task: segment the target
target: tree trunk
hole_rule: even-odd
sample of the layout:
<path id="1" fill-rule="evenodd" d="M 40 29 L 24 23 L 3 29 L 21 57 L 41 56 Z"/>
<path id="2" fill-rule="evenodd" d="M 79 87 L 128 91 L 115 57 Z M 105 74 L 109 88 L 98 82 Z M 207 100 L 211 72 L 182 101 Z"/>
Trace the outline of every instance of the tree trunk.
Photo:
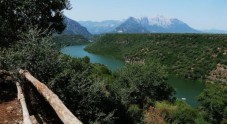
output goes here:
<path id="1" fill-rule="evenodd" d="M 75 117 L 67 108 L 63 103 L 58 97 L 58 96 L 51 91 L 47 86 L 39 81 L 35 78 L 27 71 L 21 69 L 19 72 L 22 75 L 35 86 L 39 93 L 45 98 L 55 111 L 60 119 L 61 119 L 64 124 L 82 124 L 82 122 Z"/>

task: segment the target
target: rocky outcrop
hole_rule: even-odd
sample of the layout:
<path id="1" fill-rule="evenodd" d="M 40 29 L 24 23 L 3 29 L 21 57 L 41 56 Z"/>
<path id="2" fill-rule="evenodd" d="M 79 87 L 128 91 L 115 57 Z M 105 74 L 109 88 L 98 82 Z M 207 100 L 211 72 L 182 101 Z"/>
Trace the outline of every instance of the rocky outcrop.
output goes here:
<path id="1" fill-rule="evenodd" d="M 130 64 L 141 64 L 141 65 L 145 64 L 145 59 L 141 59 L 140 57 L 125 57 L 125 63 Z"/>
<path id="2" fill-rule="evenodd" d="M 209 76 L 207 76 L 207 82 L 213 83 L 216 82 L 226 85 L 227 85 L 227 67 L 226 65 L 218 64 L 217 65 L 216 69 L 211 71 L 209 74 Z"/>

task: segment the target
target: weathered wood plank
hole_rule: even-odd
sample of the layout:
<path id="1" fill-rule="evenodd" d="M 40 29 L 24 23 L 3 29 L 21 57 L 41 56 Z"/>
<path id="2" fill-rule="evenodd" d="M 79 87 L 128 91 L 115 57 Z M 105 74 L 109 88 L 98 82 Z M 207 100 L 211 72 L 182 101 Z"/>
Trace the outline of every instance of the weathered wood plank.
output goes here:
<path id="1" fill-rule="evenodd" d="M 22 107 L 23 117 L 23 123 L 26 124 L 32 124 L 32 122 L 31 122 L 29 114 L 25 100 L 25 98 L 23 94 L 21 86 L 19 82 L 16 82 L 16 85 L 18 93 L 18 99 L 20 102 Z"/>
<path id="2" fill-rule="evenodd" d="M 60 119 L 61 119 L 64 124 L 82 124 L 82 122 L 73 115 L 63 103 L 56 94 L 53 93 L 46 85 L 42 83 L 31 75 L 29 72 L 21 69 L 19 72 L 22 75 L 35 86 L 38 91 L 48 102 L 53 108 L 57 114 Z"/>

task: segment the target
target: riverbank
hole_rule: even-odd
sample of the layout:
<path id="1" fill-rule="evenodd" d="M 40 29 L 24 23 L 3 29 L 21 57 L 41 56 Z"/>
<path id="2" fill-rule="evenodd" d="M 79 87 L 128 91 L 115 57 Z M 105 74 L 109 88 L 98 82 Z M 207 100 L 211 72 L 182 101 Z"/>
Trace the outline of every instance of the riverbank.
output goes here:
<path id="1" fill-rule="evenodd" d="M 167 83 L 174 87 L 174 88 L 176 91 L 176 97 L 180 99 L 185 98 L 185 101 L 194 107 L 198 106 L 199 104 L 196 98 L 202 91 L 205 87 L 205 84 L 199 81 L 192 80 L 174 77 L 172 76 L 168 78 Z M 84 50 L 84 47 L 85 49 L 86 45 L 77 45 L 75 46 L 70 46 L 62 48 L 61 51 L 63 53 L 69 55 L 73 57 L 80 58 L 87 56 L 89 57 L 91 62 L 94 63 L 100 63 L 106 65 L 112 72 L 124 66 L 124 61 L 120 60 L 117 59 L 111 56 L 98 55 L 96 54 L 90 53 Z"/>

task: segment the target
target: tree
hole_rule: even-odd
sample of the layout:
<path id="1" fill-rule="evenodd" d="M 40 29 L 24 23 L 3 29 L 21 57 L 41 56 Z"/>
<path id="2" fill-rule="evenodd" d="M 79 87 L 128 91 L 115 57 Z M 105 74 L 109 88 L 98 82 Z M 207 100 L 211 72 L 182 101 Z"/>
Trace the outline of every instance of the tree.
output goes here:
<path id="1" fill-rule="evenodd" d="M 121 93 L 122 100 L 126 105 L 131 104 L 137 104 L 142 108 L 150 104 L 150 99 L 154 104 L 154 101 L 161 100 L 167 100 L 171 101 L 172 100 L 174 91 L 172 87 L 165 83 L 166 76 L 167 76 L 163 68 L 160 64 L 153 62 L 142 65 L 136 64 L 132 65 L 128 65 L 122 69 L 117 72 L 117 77 L 115 83 L 114 81 L 114 85 L 120 85 L 119 93 Z"/>
<path id="2" fill-rule="evenodd" d="M 52 91 L 58 95 L 58 96 L 70 110 L 76 116 L 85 124 L 91 122 L 101 123 L 105 123 L 115 121 L 112 116 L 119 116 L 115 115 L 116 104 L 111 98 L 107 97 L 104 91 L 102 81 L 98 82 L 94 81 L 92 74 L 94 69 L 96 65 L 94 65 L 82 59 L 72 58 L 66 55 L 61 54 L 58 49 L 55 48 L 54 44 L 50 41 L 52 37 L 39 37 L 40 30 L 34 29 L 30 29 L 28 34 L 24 34 L 20 36 L 22 40 L 11 45 L 10 48 L 1 48 L 4 50 L 0 50 L 0 67 L 16 73 L 13 74 L 17 74 L 17 69 L 22 68 L 29 71 L 32 75 L 48 86 Z M 29 103 L 41 113 L 50 117 L 55 114 L 50 111 L 45 111 L 49 109 L 49 104 L 42 100 L 41 96 L 35 92 L 34 87 L 29 87 L 31 86 L 27 84 L 23 85 L 26 93 L 26 97 L 29 99 Z M 99 74 L 100 80 L 103 74 Z"/>
<path id="3" fill-rule="evenodd" d="M 227 111 L 226 113 L 227 107 L 227 86 L 210 85 L 201 93 L 198 99 L 201 103 L 201 111 L 202 109 L 205 113 L 206 111 L 206 120 L 213 122 L 211 123 L 216 123 L 218 124 L 222 122 L 222 121 L 226 121 L 227 115 Z"/>
<path id="4" fill-rule="evenodd" d="M 63 22 L 64 17 L 62 11 L 65 9 L 70 9 L 70 4 L 68 0 L 9 0 L 0 0 L 0 24 L 1 22 L 0 30 L 1 38 L 0 45 L 4 45 L 14 41 L 17 41 L 19 38 L 19 34 L 27 31 L 29 26 L 38 26 L 39 30 L 40 29 L 48 31 L 46 33 L 52 32 L 51 33 L 55 32 L 59 33 L 63 31 L 65 27 L 64 23 Z"/>
<path id="5" fill-rule="evenodd" d="M 116 78 L 112 85 L 111 90 L 117 94 L 117 97 L 128 110 L 130 114 L 134 119 L 136 123 L 140 122 L 142 118 L 142 114 L 143 110 L 146 110 L 149 106 L 154 105 L 154 102 L 157 101 L 162 100 L 166 100 L 170 101 L 174 100 L 173 95 L 174 91 L 172 87 L 165 83 L 166 75 L 166 74 L 162 66 L 156 62 L 149 61 L 151 62 L 144 65 L 135 64 L 131 65 L 127 65 L 120 70 L 116 72 L 115 77 L 116 75 Z"/>

